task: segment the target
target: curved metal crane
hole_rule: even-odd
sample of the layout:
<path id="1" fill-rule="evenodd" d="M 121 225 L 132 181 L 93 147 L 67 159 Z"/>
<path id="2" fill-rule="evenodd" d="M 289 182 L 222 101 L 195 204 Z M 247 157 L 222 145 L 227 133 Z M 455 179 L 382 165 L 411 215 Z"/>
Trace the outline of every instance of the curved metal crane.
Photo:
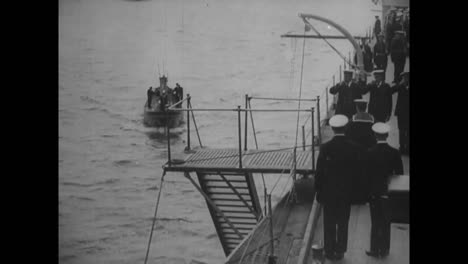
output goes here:
<path id="1" fill-rule="evenodd" d="M 356 52 L 357 60 L 357 66 L 360 74 L 364 73 L 363 56 L 362 50 L 359 45 L 355 39 L 346 29 L 334 22 L 326 18 L 311 14 L 306 14 L 300 13 L 299 15 L 303 20 L 306 25 L 311 26 L 311 24 L 306 20 L 309 19 L 313 19 L 321 21 L 330 25 L 337 29 L 340 32 L 350 41 L 354 48 Z"/>

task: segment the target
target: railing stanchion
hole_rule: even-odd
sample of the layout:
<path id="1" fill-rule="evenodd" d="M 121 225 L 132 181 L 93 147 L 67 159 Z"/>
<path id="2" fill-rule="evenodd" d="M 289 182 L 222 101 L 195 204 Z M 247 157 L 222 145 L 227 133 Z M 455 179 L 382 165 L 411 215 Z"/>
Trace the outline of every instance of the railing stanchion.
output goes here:
<path id="1" fill-rule="evenodd" d="M 190 102 L 190 94 L 187 94 L 187 151 L 191 149 L 190 138 L 190 111 L 188 111 L 191 105 Z"/>
<path id="2" fill-rule="evenodd" d="M 320 96 L 317 96 L 317 122 L 318 142 L 319 146 L 321 143 L 321 123 L 320 106 Z"/>
<path id="3" fill-rule="evenodd" d="M 238 136 L 239 154 L 239 168 L 242 168 L 242 150 L 241 127 L 241 114 L 240 110 L 241 106 L 240 105 L 237 107 L 238 117 Z"/>
<path id="4" fill-rule="evenodd" d="M 245 121 L 244 138 L 244 151 L 247 151 L 247 142 L 248 126 L 248 111 L 245 111 Z M 248 94 L 246 94 L 245 97 L 245 110 L 247 110 L 248 104 Z"/>
<path id="5" fill-rule="evenodd" d="M 270 229 L 269 227 L 270 235 L 270 254 L 268 257 L 268 264 L 275 264 L 276 262 L 276 258 L 274 255 L 274 242 L 273 223 L 272 213 L 271 200 L 271 195 L 272 194 L 268 195 L 268 199 L 269 215 L 269 221 Z"/>
<path id="6" fill-rule="evenodd" d="M 168 165 L 171 166 L 171 153 L 170 138 L 170 134 L 169 117 L 169 113 L 166 109 L 166 132 L 167 136 L 168 152 Z"/>
<path id="7" fill-rule="evenodd" d="M 312 147 L 312 170 L 315 171 L 315 143 L 314 139 L 315 135 L 314 124 L 315 123 L 314 118 L 314 109 L 312 106 L 311 111 L 311 123 L 312 139 L 311 143 Z"/>
<path id="8" fill-rule="evenodd" d="M 326 102 L 326 110 L 325 108 L 326 112 L 326 116 L 327 114 L 326 118 L 328 118 L 329 102 L 329 97 L 328 92 L 329 94 L 328 87 L 325 88 Z"/>
<path id="9" fill-rule="evenodd" d="M 302 139 L 303 151 L 307 150 L 305 148 L 306 139 L 305 138 L 305 127 L 303 124 L 302 129 Z"/>
<path id="10" fill-rule="evenodd" d="M 343 81 L 342 80 L 342 71 L 341 66 L 340 64 L 339 71 L 339 82 Z"/>

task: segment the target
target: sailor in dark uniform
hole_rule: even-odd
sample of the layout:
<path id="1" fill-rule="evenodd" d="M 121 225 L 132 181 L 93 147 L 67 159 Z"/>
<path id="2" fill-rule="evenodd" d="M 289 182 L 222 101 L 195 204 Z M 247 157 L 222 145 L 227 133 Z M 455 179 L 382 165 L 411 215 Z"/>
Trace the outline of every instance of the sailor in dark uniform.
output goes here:
<path id="1" fill-rule="evenodd" d="M 375 16 L 376 20 L 374 26 L 374 36 L 377 38 L 381 32 L 381 22 L 379 18 L 379 16 Z"/>
<path id="2" fill-rule="evenodd" d="M 339 114 L 346 115 L 350 120 L 352 117 L 352 115 L 356 113 L 356 109 L 354 105 L 354 100 L 362 98 L 362 89 L 360 84 L 352 81 L 353 71 L 345 70 L 344 73 L 344 80 L 329 89 L 330 93 L 334 95 L 338 93 L 338 99 L 335 114 Z"/>
<path id="3" fill-rule="evenodd" d="M 176 100 L 176 102 L 177 102 L 181 100 L 183 100 L 183 88 L 178 84 L 180 83 L 176 83 L 176 87 L 173 90 L 173 94 Z M 181 108 L 182 104 L 180 104 L 176 106 L 179 108 Z"/>
<path id="4" fill-rule="evenodd" d="M 366 112 L 367 105 L 367 101 L 364 99 L 355 99 L 354 102 L 356 106 L 357 113 L 353 115 L 352 119 L 349 123 L 347 127 L 346 136 L 350 139 L 354 141 L 362 146 L 367 149 L 374 145 L 376 141 L 373 133 L 371 128 L 374 123 L 374 117 L 370 114 Z"/>
<path id="5" fill-rule="evenodd" d="M 403 154 L 409 154 L 409 77 L 410 73 L 406 71 L 401 74 L 402 78 L 399 84 L 395 85 L 392 89 L 392 93 L 398 92 L 397 101 L 394 114 L 397 118 L 399 132 L 399 136 L 400 152 Z"/>
<path id="6" fill-rule="evenodd" d="M 372 82 L 363 87 L 362 93 L 364 94 L 370 92 L 370 96 L 368 112 L 374 117 L 376 122 L 388 122 L 390 118 L 392 110 L 392 90 L 389 84 L 388 84 L 383 81 L 383 77 L 384 73 L 383 70 L 375 70 L 374 73 L 375 81 Z"/>
<path id="7" fill-rule="evenodd" d="M 153 89 L 152 91 L 152 87 L 148 87 L 150 88 L 147 91 L 147 106 L 150 110 L 152 106 L 152 98 L 154 94 Z"/>
<path id="8" fill-rule="evenodd" d="M 388 58 L 387 54 L 386 45 L 384 41 L 384 35 L 380 34 L 379 36 L 378 34 L 378 40 L 376 44 L 374 45 L 373 50 L 374 58 L 374 62 L 376 66 L 376 69 L 384 71 L 383 80 L 385 80 L 385 75 L 388 62 Z"/>
<path id="9" fill-rule="evenodd" d="M 388 185 L 389 177 L 393 175 L 403 175 L 403 165 L 401 156 L 398 150 L 388 145 L 386 141 L 390 128 L 387 124 L 381 123 L 375 123 L 372 127 L 377 140 L 377 144 L 368 150 L 366 163 L 365 167 L 371 181 L 370 200 L 371 228 L 370 251 L 365 251 L 367 255 L 375 257 L 384 257 L 389 254 L 390 244 L 390 238 L 391 224 L 389 215 L 388 200 Z"/>
<path id="10" fill-rule="evenodd" d="M 397 30 L 396 32 L 395 30 L 395 36 L 391 41 L 390 47 L 390 51 L 391 59 L 394 64 L 394 78 L 393 82 L 398 84 L 400 75 L 403 72 L 406 61 L 407 46 L 406 41 L 404 36 L 405 32 L 401 30 Z"/>
<path id="11" fill-rule="evenodd" d="M 325 256 L 329 259 L 342 259 L 347 249 L 348 233 L 348 225 L 350 214 L 350 203 L 352 183 L 357 174 L 361 173 L 363 163 L 362 156 L 362 150 L 359 145 L 355 144 L 345 137 L 345 127 L 348 122 L 348 118 L 343 115 L 335 115 L 328 121 L 335 134 L 331 140 L 321 145 L 317 163 L 317 172 L 315 180 L 317 195 L 316 200 L 323 205 L 324 221 L 324 242 Z"/>
<path id="12" fill-rule="evenodd" d="M 367 105 L 367 101 L 363 99 L 356 99 L 355 101 L 357 112 L 352 118 L 351 122 L 348 123 L 346 131 L 346 136 L 352 141 L 360 145 L 364 149 L 366 150 L 375 145 L 376 142 L 374 134 L 372 130 L 372 126 L 374 123 L 374 119 L 372 115 L 366 112 Z M 367 174 L 363 173 L 356 176 L 353 182 L 351 204 L 358 204 L 362 205 L 368 202 L 368 197 L 370 186 L 369 181 Z"/>

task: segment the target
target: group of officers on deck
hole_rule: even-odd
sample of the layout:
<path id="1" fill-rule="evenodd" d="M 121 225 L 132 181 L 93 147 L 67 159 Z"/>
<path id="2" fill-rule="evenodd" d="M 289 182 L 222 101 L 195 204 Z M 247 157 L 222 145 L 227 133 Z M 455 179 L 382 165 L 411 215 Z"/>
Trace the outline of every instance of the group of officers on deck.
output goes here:
<path id="1" fill-rule="evenodd" d="M 316 199 L 323 205 L 324 221 L 324 243 L 325 257 L 332 260 L 342 259 L 347 249 L 348 231 L 348 224 L 350 216 L 351 205 L 370 203 L 371 229 L 370 250 L 366 251 L 367 255 L 378 258 L 385 257 L 389 254 L 390 246 L 390 217 L 388 213 L 388 181 L 391 175 L 403 175 L 403 166 L 401 154 L 409 154 L 409 72 L 402 73 L 402 80 L 392 87 L 383 81 L 383 71 L 374 71 L 375 81 L 367 84 L 361 81 L 352 82 L 352 71 L 345 71 L 345 77 L 344 81 L 331 88 L 330 93 L 339 95 L 335 114 L 328 122 L 334 132 L 334 137 L 329 141 L 321 145 L 317 163 L 315 182 L 317 194 Z M 387 138 L 391 127 L 385 123 L 389 121 L 392 110 L 392 94 L 398 92 L 398 99 L 395 114 L 398 119 L 398 127 L 400 131 L 400 151 L 388 145 Z M 368 112 L 366 112 L 367 102 L 361 96 L 369 92 L 370 96 Z"/>

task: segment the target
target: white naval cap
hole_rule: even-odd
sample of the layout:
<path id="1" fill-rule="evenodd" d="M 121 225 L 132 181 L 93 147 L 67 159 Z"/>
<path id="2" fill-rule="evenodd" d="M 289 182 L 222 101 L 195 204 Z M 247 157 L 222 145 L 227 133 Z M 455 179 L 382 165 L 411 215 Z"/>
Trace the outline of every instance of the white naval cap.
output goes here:
<path id="1" fill-rule="evenodd" d="M 374 75 L 379 74 L 384 74 L 384 70 L 374 70 L 373 73 Z"/>
<path id="2" fill-rule="evenodd" d="M 367 101 L 364 99 L 355 99 L 354 102 L 356 104 L 367 104 Z"/>
<path id="3" fill-rule="evenodd" d="M 372 127 L 372 129 L 375 133 L 380 134 L 387 134 L 390 130 L 390 126 L 386 124 L 381 122 L 376 122 Z"/>
<path id="4" fill-rule="evenodd" d="M 348 118 L 344 115 L 337 114 L 339 115 L 334 115 L 334 116 L 330 118 L 329 123 L 331 127 L 339 128 L 340 127 L 344 127 L 348 122 Z"/>
<path id="5" fill-rule="evenodd" d="M 397 34 L 403 34 L 404 36 L 405 32 L 406 31 L 398 30 L 394 32 Z"/>

